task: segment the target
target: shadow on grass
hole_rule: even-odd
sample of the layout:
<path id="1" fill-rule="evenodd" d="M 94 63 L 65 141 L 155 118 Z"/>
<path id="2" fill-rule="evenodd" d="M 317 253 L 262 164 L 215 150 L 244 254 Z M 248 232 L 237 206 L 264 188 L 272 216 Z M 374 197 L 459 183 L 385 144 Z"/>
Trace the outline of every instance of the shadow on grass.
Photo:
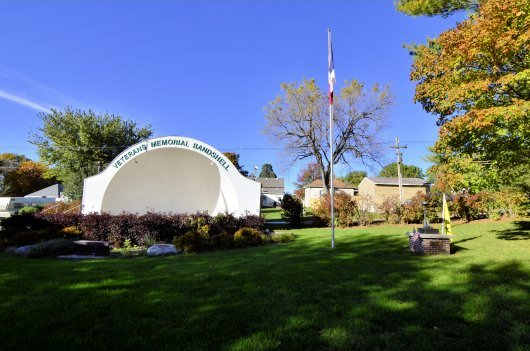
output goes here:
<path id="1" fill-rule="evenodd" d="M 507 230 L 495 231 L 498 239 L 507 240 L 530 240 L 530 221 L 517 221 L 513 223 L 515 228 Z"/>
<path id="2" fill-rule="evenodd" d="M 406 241 L 383 235 L 363 235 L 359 232 L 350 236 L 343 235 L 335 250 L 327 248 L 327 238 L 306 236 L 291 244 L 186 256 L 145 259 L 58 263 L 51 260 L 15 260 L 17 268 L 7 275 L 9 285 L 1 284 L 0 325 L 0 337 L 6 348 L 75 349 L 151 349 L 210 350 L 217 349 L 240 350 L 353 350 L 357 349 L 422 350 L 462 350 L 475 349 L 494 350 L 523 349 L 528 343 L 528 286 L 529 276 L 520 263 L 514 261 L 495 266 L 474 264 L 462 265 L 455 257 L 430 257 L 410 255 Z"/>

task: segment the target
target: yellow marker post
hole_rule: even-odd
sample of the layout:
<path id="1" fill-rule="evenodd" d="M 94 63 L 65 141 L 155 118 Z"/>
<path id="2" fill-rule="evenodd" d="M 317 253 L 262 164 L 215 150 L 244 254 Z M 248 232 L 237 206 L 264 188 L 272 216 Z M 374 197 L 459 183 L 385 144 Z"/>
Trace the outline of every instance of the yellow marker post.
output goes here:
<path id="1" fill-rule="evenodd" d="M 442 227 L 442 234 L 451 235 L 452 237 L 452 230 L 450 220 L 450 215 L 446 198 L 445 194 L 443 194 L 443 198 L 442 219 L 443 220 Z"/>

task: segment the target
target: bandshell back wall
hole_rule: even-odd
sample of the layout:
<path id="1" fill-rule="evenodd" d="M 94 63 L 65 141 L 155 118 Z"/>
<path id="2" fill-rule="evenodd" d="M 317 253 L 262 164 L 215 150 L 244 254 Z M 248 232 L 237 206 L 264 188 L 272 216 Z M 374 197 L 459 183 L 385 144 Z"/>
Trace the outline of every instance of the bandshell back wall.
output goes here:
<path id="1" fill-rule="evenodd" d="M 196 139 L 176 136 L 168 136 L 148 140 L 132 146 L 117 156 L 105 170 L 99 174 L 85 179 L 82 206 L 82 213 L 98 213 L 107 212 L 115 215 L 124 212 L 141 214 L 146 212 L 177 213 L 194 213 L 198 211 L 206 211 L 212 215 L 226 212 L 238 215 L 249 213 L 258 215 L 260 211 L 260 198 L 261 188 L 260 184 L 242 176 L 220 151 Z"/>

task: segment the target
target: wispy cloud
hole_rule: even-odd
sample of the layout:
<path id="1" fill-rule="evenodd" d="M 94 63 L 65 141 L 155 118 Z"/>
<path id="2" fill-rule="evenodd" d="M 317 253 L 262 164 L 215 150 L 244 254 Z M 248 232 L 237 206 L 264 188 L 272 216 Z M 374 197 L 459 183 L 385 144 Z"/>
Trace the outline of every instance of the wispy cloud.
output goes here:
<path id="1" fill-rule="evenodd" d="M 7 92 L 0 89 L 0 98 L 2 98 L 19 104 L 33 109 L 38 111 L 48 113 L 52 110 L 49 108 L 38 103 L 33 101 L 31 101 L 23 97 L 12 94 Z"/>
<path id="2" fill-rule="evenodd" d="M 67 106 L 71 106 L 77 108 L 86 109 L 90 107 L 83 102 L 66 95 L 29 77 L 22 73 L 0 63 L 0 97 L 29 107 L 42 112 L 49 112 L 51 108 L 59 109 Z M 25 94 L 20 94 L 16 92 L 25 92 Z M 9 90 L 2 90 L 6 88 Z M 27 97 L 29 94 L 30 98 Z"/>

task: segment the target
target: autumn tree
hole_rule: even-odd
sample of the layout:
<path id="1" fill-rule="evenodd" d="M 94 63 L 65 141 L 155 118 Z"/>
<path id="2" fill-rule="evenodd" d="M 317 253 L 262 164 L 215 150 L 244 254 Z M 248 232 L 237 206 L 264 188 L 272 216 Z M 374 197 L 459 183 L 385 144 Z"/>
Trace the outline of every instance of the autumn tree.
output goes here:
<path id="1" fill-rule="evenodd" d="M 323 184 L 324 192 L 329 194 L 331 161 L 330 157 L 328 101 L 327 94 L 323 93 L 316 84 L 314 80 L 305 80 L 300 84 L 294 83 L 282 84 L 283 96 L 279 96 L 267 105 L 265 115 L 267 122 L 264 131 L 274 142 L 282 145 L 288 158 L 293 162 L 309 160 L 317 164 Z M 348 164 L 355 159 L 370 163 L 379 160 L 381 156 L 381 145 L 378 139 L 379 132 L 385 121 L 386 113 L 393 99 L 387 87 L 381 89 L 377 84 L 368 90 L 361 82 L 353 80 L 345 86 L 334 100 L 334 114 L 333 157 L 334 163 Z"/>
<path id="2" fill-rule="evenodd" d="M 271 164 L 263 164 L 262 169 L 259 175 L 259 177 L 264 178 L 277 178 L 277 176 L 273 170 L 273 168 Z"/>
<path id="3" fill-rule="evenodd" d="M 30 160 L 27 160 L 20 163 L 20 165 L 15 169 L 5 174 L 2 184 L 2 196 L 23 196 L 57 183 L 56 179 L 47 177 L 46 174 L 46 166 L 41 163 L 34 162 Z"/>
<path id="4" fill-rule="evenodd" d="M 519 179 L 530 168 L 530 2 L 526 0 L 507 0 L 503 1 L 485 0 L 480 2 L 479 10 L 454 28 L 445 32 L 425 45 L 416 47 L 411 77 L 416 83 L 415 101 L 421 103 L 424 109 L 438 117 L 439 137 L 433 149 L 441 165 L 453 165 L 467 159 L 480 164 L 489 163 L 489 169 L 498 170 L 503 178 Z"/>
<path id="5" fill-rule="evenodd" d="M 415 16 L 423 15 L 430 16 L 441 15 L 446 17 L 456 12 L 464 10 L 476 11 L 480 3 L 480 0 L 397 0 L 396 5 L 398 10 L 404 13 Z"/>
<path id="6" fill-rule="evenodd" d="M 424 178 L 425 176 L 422 171 L 420 167 L 412 165 L 401 164 L 400 166 L 402 177 L 415 178 Z M 398 177 L 397 165 L 396 161 L 383 167 L 379 173 L 379 177 Z"/>
<path id="7" fill-rule="evenodd" d="M 243 176 L 247 177 L 249 173 L 248 171 L 244 170 L 242 166 L 239 164 L 239 160 L 240 156 L 238 153 L 230 152 L 225 152 L 224 154 L 234 166 Z"/>
<path id="8" fill-rule="evenodd" d="M 0 195 L 8 192 L 4 185 L 4 179 L 6 175 L 10 172 L 15 171 L 19 167 L 22 162 L 29 161 L 24 155 L 11 153 L 2 153 L 0 156 Z"/>
<path id="9" fill-rule="evenodd" d="M 120 116 L 108 114 L 97 115 L 92 111 L 83 111 L 67 108 L 63 110 L 53 110 L 49 113 L 39 114 L 43 124 L 31 138 L 30 142 L 37 146 L 40 159 L 50 167 L 48 174 L 57 178 L 64 186 L 65 195 L 72 199 L 81 199 L 84 178 L 97 174 L 98 169 L 102 169 L 109 163 L 121 152 L 128 147 L 150 137 L 153 132 L 150 126 L 138 128 L 136 122 L 124 119 Z"/>
<path id="10" fill-rule="evenodd" d="M 293 193 L 299 198 L 304 198 L 304 187 L 314 181 L 321 178 L 320 170 L 319 166 L 315 163 L 309 163 L 304 168 L 299 171 L 297 178 L 297 182 L 294 183 L 297 189 Z"/>
<path id="11" fill-rule="evenodd" d="M 356 170 L 348 172 L 345 176 L 338 178 L 340 179 L 347 183 L 351 184 L 355 186 L 358 186 L 361 181 L 366 177 L 367 177 L 367 172 L 363 171 L 354 171 Z"/>

